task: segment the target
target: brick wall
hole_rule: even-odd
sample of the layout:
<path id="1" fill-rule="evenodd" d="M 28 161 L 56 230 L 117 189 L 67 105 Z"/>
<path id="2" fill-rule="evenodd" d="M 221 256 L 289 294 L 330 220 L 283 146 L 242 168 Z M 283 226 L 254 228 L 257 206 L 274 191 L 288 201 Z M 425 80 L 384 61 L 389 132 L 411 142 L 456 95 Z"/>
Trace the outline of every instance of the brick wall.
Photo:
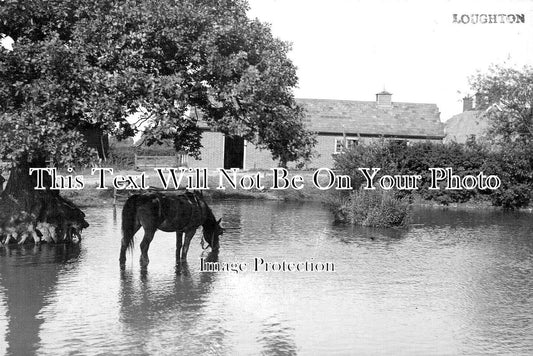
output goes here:
<path id="1" fill-rule="evenodd" d="M 212 169 L 223 168 L 224 162 L 224 135 L 218 132 L 204 131 L 202 138 L 201 161 L 188 156 L 188 166 L 194 168 L 205 167 Z M 319 155 L 314 157 L 311 162 L 307 164 L 306 169 L 313 169 L 325 167 L 329 168 L 333 167 L 335 146 L 336 140 L 343 140 L 343 135 L 318 135 L 315 150 Z M 267 170 L 278 166 L 278 161 L 273 160 L 271 153 L 267 150 L 261 150 L 251 143 L 245 141 L 244 156 L 244 170 Z M 359 137 L 347 134 L 347 138 L 357 138 L 360 144 L 367 144 L 381 139 L 377 137 Z M 426 139 L 408 139 L 409 142 L 426 141 Z M 289 168 L 295 168 L 295 163 L 289 163 Z M 443 142 L 440 140 L 429 140 L 434 143 Z"/>
<path id="2" fill-rule="evenodd" d="M 188 166 L 192 168 L 203 168 L 205 167 L 211 169 L 223 168 L 224 160 L 224 134 L 217 132 L 205 131 L 202 135 L 202 140 L 201 142 L 203 146 L 201 149 L 201 159 L 197 160 L 191 157 L 188 157 Z"/>
<path id="3" fill-rule="evenodd" d="M 210 169 L 214 169 L 223 168 L 224 164 L 224 135 L 218 132 L 213 132 L 207 131 L 203 133 L 202 140 L 201 159 L 197 160 L 191 157 L 188 157 L 188 166 L 192 168 L 206 167 Z M 268 169 L 279 166 L 277 162 L 273 160 L 270 151 L 266 150 L 261 150 L 251 143 L 245 141 L 245 145 L 244 152 L 245 156 L 244 161 L 244 170 L 249 170 Z"/>
<path id="4" fill-rule="evenodd" d="M 245 153 L 244 170 L 257 170 L 268 169 L 273 168 L 278 166 L 278 162 L 273 160 L 271 152 L 268 150 L 261 150 L 254 145 L 253 143 L 249 142 L 245 142 Z"/>

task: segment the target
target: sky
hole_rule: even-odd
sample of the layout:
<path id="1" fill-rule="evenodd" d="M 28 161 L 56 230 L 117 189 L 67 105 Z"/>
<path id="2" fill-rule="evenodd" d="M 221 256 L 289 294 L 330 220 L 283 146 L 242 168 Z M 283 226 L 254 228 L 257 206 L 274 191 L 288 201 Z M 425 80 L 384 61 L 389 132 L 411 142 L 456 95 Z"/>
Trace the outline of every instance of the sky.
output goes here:
<path id="1" fill-rule="evenodd" d="M 12 50 L 13 40 L 9 37 L 5 37 L 5 36 L 0 38 L 0 45 L 3 46 L 8 49 Z"/>
<path id="2" fill-rule="evenodd" d="M 398 102 L 436 103 L 441 111 L 441 122 L 462 111 L 462 97 L 474 94 L 469 88 L 468 77 L 479 71 L 485 72 L 491 64 L 504 64 L 520 68 L 527 64 L 533 65 L 533 0 L 299 0 L 249 0 L 250 7 L 249 16 L 270 23 L 275 36 L 292 43 L 292 51 L 288 54 L 298 69 L 299 85 L 294 92 L 297 98 L 307 98 L 373 101 L 376 93 L 385 89 L 393 94 L 392 100 Z M 491 24 L 453 24 L 453 14 L 524 14 L 526 23 L 518 24 L 501 23 Z M 5 45 L 10 46 L 10 38 L 1 40 Z"/>
<path id="3" fill-rule="evenodd" d="M 472 93 L 467 78 L 478 71 L 486 72 L 491 64 L 504 64 L 518 68 L 533 64 L 533 0 L 482 1 L 454 0 L 326 0 L 249 0 L 250 6 L 249 16 L 270 23 L 275 36 L 293 44 L 289 56 L 298 68 L 299 86 L 295 91 L 296 98 L 307 98 L 354 100 L 370 101 L 375 100 L 375 94 L 385 89 L 393 94 L 392 101 L 403 102 L 436 103 L 441 111 L 441 122 L 462 111 L 462 98 Z M 453 14 L 525 14 L 525 23 L 461 24 L 453 23 Z"/>

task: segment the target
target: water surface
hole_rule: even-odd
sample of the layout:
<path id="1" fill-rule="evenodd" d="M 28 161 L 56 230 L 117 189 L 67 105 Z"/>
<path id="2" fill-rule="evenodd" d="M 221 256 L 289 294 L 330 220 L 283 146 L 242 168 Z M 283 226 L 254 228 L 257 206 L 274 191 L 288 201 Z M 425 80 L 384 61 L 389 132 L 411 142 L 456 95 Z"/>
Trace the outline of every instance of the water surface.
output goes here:
<path id="1" fill-rule="evenodd" d="M 416 211 L 414 226 L 409 231 L 370 229 L 332 224 L 331 215 L 321 205 L 269 202 L 213 202 L 213 211 L 230 229 L 222 236 L 220 255 L 215 256 L 201 249 L 198 235 L 193 239 L 187 264 L 176 265 L 174 251 L 175 235 L 158 231 L 150 249 L 150 264 L 145 272 L 138 263 L 141 232 L 137 236 L 133 256 L 129 255 L 125 271 L 119 270 L 120 218 L 115 222 L 111 209 L 87 209 L 90 225 L 80 246 L 46 246 L 0 249 L 0 354 L 27 355 L 198 354 L 230 355 L 237 354 L 356 354 L 411 355 L 502 354 L 533 355 L 533 227 L 531 214 L 480 213 L 439 210 Z M 253 272 L 254 257 L 270 262 L 327 262 L 334 265 L 335 272 Z M 224 263 L 248 263 L 247 272 L 200 272 L 200 257 Z"/>

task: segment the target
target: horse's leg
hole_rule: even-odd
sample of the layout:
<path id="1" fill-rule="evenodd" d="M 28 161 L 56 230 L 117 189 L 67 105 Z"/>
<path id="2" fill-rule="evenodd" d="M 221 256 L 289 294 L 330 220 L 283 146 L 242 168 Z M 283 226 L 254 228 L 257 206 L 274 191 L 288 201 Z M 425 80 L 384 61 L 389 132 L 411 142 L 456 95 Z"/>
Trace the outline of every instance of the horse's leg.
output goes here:
<path id="1" fill-rule="evenodd" d="M 121 243 L 120 257 L 119 258 L 120 265 L 125 265 L 126 259 L 126 253 L 129 243 L 133 248 L 133 242 L 131 241 L 138 230 L 140 229 L 141 225 L 137 219 L 135 219 L 134 225 L 132 231 L 128 232 L 128 236 L 123 236 Z"/>
<path id="2" fill-rule="evenodd" d="M 180 255 L 181 257 L 182 241 L 183 235 L 183 231 L 178 230 L 177 232 L 176 230 L 176 260 L 179 261 L 181 260 Z"/>
<path id="3" fill-rule="evenodd" d="M 195 235 L 196 229 L 194 229 L 192 230 L 186 231 L 185 234 L 184 244 L 182 250 L 182 260 L 186 260 L 190 242 L 193 236 Z"/>
<path id="4" fill-rule="evenodd" d="M 149 246 L 154 236 L 156 230 L 152 229 L 149 229 L 145 228 L 145 232 L 144 237 L 140 245 L 141 251 L 140 262 L 142 267 L 143 267 L 147 266 L 149 262 L 148 253 Z"/>

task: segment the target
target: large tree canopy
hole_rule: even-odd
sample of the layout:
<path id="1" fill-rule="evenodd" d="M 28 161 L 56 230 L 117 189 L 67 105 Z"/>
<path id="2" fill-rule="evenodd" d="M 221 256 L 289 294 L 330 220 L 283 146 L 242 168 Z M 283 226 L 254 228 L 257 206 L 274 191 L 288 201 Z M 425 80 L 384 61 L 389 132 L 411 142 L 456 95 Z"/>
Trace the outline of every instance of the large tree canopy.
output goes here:
<path id="1" fill-rule="evenodd" d="M 247 17 L 247 2 L 240 0 L 140 0 L 21 1 L 7 0 L 0 3 L 0 32 L 14 39 L 13 51 L 0 49 L 0 155 L 14 162 L 24 160 L 32 162 L 45 156 L 65 165 L 79 164 L 87 155 L 80 131 L 88 127 L 95 127 L 121 137 L 134 135 L 136 128 L 125 119 L 131 114 L 141 111 L 139 122 L 150 122 L 144 136 L 150 144 L 174 137 L 176 148 L 197 156 L 200 146 L 199 117 L 221 132 L 240 135 L 261 147 L 270 149 L 275 157 L 286 161 L 308 156 L 314 141 L 313 136 L 304 129 L 302 109 L 295 103 L 292 91 L 297 83 L 295 67 L 286 55 L 291 46 L 273 37 L 268 25 Z"/>
<path id="2" fill-rule="evenodd" d="M 63 166 L 79 166 L 94 157 L 84 143 L 83 132 L 88 129 L 109 133 L 121 138 L 133 136 L 138 128 L 126 119 L 137 113 L 138 124 L 145 123 L 144 136 L 149 144 L 172 138 L 176 148 L 197 156 L 201 148 L 198 121 L 203 120 L 213 128 L 230 135 L 239 135 L 272 153 L 281 163 L 309 157 L 315 138 L 305 128 L 302 108 L 295 103 L 293 90 L 297 84 L 295 65 L 286 56 L 291 46 L 273 36 L 268 25 L 247 17 L 248 6 L 246 0 L 0 0 L 0 34 L 13 38 L 13 51 L 0 47 L 0 159 L 12 163 L 11 175 L 5 190 L 0 197 L 0 241 L 23 240 L 30 232 L 36 240 L 36 229 L 51 231 L 50 236 L 71 236 L 87 225 L 82 212 L 54 191 L 33 191 L 34 183 L 28 173 L 28 167 L 42 167 L 48 158 Z"/>

